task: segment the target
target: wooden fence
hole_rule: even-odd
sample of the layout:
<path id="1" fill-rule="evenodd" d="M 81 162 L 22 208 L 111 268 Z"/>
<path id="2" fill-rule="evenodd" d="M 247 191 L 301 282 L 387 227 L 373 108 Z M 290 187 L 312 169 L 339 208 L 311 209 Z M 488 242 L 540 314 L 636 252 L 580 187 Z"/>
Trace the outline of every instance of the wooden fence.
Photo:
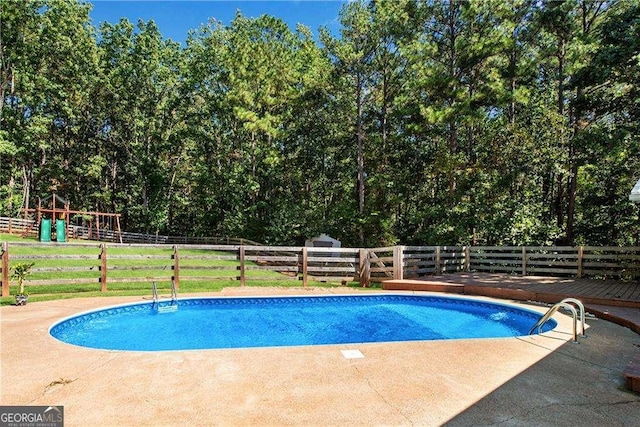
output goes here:
<path id="1" fill-rule="evenodd" d="M 366 285 L 373 281 L 379 281 L 401 274 L 394 271 L 394 248 L 367 249 L 253 246 L 237 245 L 174 245 L 54 243 L 3 242 L 0 251 L 0 265 L 3 296 L 9 296 L 10 268 L 20 262 L 34 262 L 27 286 L 67 285 L 105 291 L 111 288 L 137 282 L 175 282 L 177 286 L 186 281 L 212 282 L 218 280 L 240 281 L 241 287 L 250 282 L 293 280 L 301 281 L 305 287 L 310 281 L 337 282 L 356 281 Z"/>
<path id="2" fill-rule="evenodd" d="M 276 247 L 252 245 L 184 245 L 39 243 L 3 242 L 0 251 L 2 296 L 9 296 L 10 268 L 18 262 L 35 262 L 28 286 L 61 285 L 89 285 L 105 292 L 111 286 L 137 282 L 171 282 L 198 281 L 207 283 L 218 280 L 238 280 L 242 286 L 252 281 L 300 280 L 306 287 L 310 281 L 339 282 L 358 282 L 363 286 L 389 279 L 410 279 L 459 272 L 481 272 L 582 277 L 586 276 L 640 278 L 640 247 L 550 247 L 398 246 L 378 248 Z"/>
<path id="3" fill-rule="evenodd" d="M 96 230 L 81 226 L 69 225 L 68 238 L 100 241 L 104 242 L 136 244 L 192 244 L 215 245 L 255 245 L 257 243 L 247 239 L 227 237 L 209 237 L 179 236 L 126 232 L 119 232 L 115 230 L 107 229 Z"/>
<path id="4" fill-rule="evenodd" d="M 25 232 L 32 228 L 34 221 L 31 219 L 25 219 L 4 217 L 0 217 L 0 232 L 4 232 L 12 234 L 16 232 L 16 234 Z"/>
<path id="5" fill-rule="evenodd" d="M 572 247 L 568 246 L 554 247 L 534 246 L 530 247 L 468 247 L 468 261 L 471 271 L 480 271 L 502 273 L 515 273 L 525 275 L 544 275 L 582 277 L 586 276 L 599 277 L 621 277 L 636 278 L 640 276 L 640 247 L 600 247 L 588 246 Z"/>
<path id="6" fill-rule="evenodd" d="M 193 244 L 216 245 L 258 245 L 259 243 L 246 239 L 227 237 L 215 237 L 175 236 L 155 234 L 126 232 L 119 232 L 115 230 L 106 228 L 93 228 L 68 224 L 67 234 L 69 238 L 85 240 L 91 240 L 118 243 L 149 244 Z M 26 233 L 33 237 L 38 237 L 38 228 L 34 224 L 34 219 L 27 219 L 4 217 L 0 217 L 0 232 L 4 232 L 12 234 L 21 234 Z"/>

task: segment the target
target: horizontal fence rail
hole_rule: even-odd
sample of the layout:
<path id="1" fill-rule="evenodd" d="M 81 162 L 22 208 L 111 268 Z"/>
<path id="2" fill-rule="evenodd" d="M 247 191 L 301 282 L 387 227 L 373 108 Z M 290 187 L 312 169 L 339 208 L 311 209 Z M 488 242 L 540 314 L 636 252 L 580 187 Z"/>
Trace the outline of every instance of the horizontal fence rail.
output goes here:
<path id="1" fill-rule="evenodd" d="M 636 278 L 640 277 L 640 247 L 562 247 L 416 246 L 396 246 L 373 248 L 282 247 L 234 244 L 178 244 L 54 243 L 3 242 L 0 251 L 0 274 L 3 296 L 8 296 L 12 267 L 21 262 L 34 263 L 27 281 L 28 286 L 64 285 L 89 287 L 94 290 L 120 289 L 130 283 L 155 281 L 167 284 L 189 281 L 209 283 L 222 280 L 239 281 L 241 285 L 269 281 L 301 281 L 305 287 L 312 281 L 348 283 L 357 282 L 363 286 L 390 279 L 410 279 L 461 272 L 479 272 L 558 276 Z M 29 227 L 25 224 L 15 226 Z"/>

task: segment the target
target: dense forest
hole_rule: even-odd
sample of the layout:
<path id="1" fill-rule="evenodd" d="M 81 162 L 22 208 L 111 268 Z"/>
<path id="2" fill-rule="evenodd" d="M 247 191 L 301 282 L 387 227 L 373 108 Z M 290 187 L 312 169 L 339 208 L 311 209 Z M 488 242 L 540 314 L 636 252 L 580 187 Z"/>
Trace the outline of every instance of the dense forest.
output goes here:
<path id="1" fill-rule="evenodd" d="M 92 24 L 89 3 L 61 0 L 1 1 L 0 138 L 0 216 L 21 216 L 21 209 L 54 192 L 71 201 L 72 209 L 121 212 L 124 230 L 177 235 L 242 237 L 270 244 L 294 244 L 323 232 L 354 246 L 389 244 L 549 244 L 638 245 L 640 209 L 627 198 L 640 173 L 640 6 L 636 0 L 486 0 L 482 1 L 404 0 L 346 2 L 341 11 L 339 35 L 322 28 L 315 34 L 303 25 L 291 30 L 282 20 L 267 15 L 249 19 L 239 12 L 228 26 L 211 19 L 206 26 L 192 30 L 185 45 L 163 38 L 153 21 Z"/>

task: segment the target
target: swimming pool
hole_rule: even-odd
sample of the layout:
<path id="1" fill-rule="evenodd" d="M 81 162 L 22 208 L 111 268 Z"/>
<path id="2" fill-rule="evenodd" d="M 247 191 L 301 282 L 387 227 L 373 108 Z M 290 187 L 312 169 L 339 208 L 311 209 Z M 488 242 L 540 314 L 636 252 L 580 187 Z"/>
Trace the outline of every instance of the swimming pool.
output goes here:
<path id="1" fill-rule="evenodd" d="M 50 335 L 64 342 L 85 347 L 114 350 L 154 351 L 313 345 L 450 339 L 511 337 L 527 335 L 530 328 L 542 316 L 538 312 L 508 305 L 466 298 L 431 296 L 378 294 L 374 295 L 342 296 L 199 298 L 179 299 L 177 310 L 165 312 L 151 302 L 122 305 L 81 314 L 60 321 L 50 328 Z M 543 333 L 556 327 L 556 322 L 551 319 L 543 329 Z M 163 302 L 160 307 L 166 307 L 171 303 Z"/>

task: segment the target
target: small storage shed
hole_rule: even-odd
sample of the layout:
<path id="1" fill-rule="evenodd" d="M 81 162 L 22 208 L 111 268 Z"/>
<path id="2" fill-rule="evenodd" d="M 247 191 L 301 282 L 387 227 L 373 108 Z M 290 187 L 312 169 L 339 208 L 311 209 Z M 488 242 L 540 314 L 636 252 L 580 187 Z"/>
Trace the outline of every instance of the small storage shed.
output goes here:
<path id="1" fill-rule="evenodd" d="M 629 200 L 635 202 L 640 202 L 640 180 L 638 180 L 638 181 L 633 188 L 629 196 Z"/>
<path id="2" fill-rule="evenodd" d="M 307 240 L 306 239 L 305 246 L 308 247 L 320 247 L 337 248 L 341 248 L 341 242 L 338 240 L 331 237 L 326 234 L 322 234 L 318 236 Z"/>

